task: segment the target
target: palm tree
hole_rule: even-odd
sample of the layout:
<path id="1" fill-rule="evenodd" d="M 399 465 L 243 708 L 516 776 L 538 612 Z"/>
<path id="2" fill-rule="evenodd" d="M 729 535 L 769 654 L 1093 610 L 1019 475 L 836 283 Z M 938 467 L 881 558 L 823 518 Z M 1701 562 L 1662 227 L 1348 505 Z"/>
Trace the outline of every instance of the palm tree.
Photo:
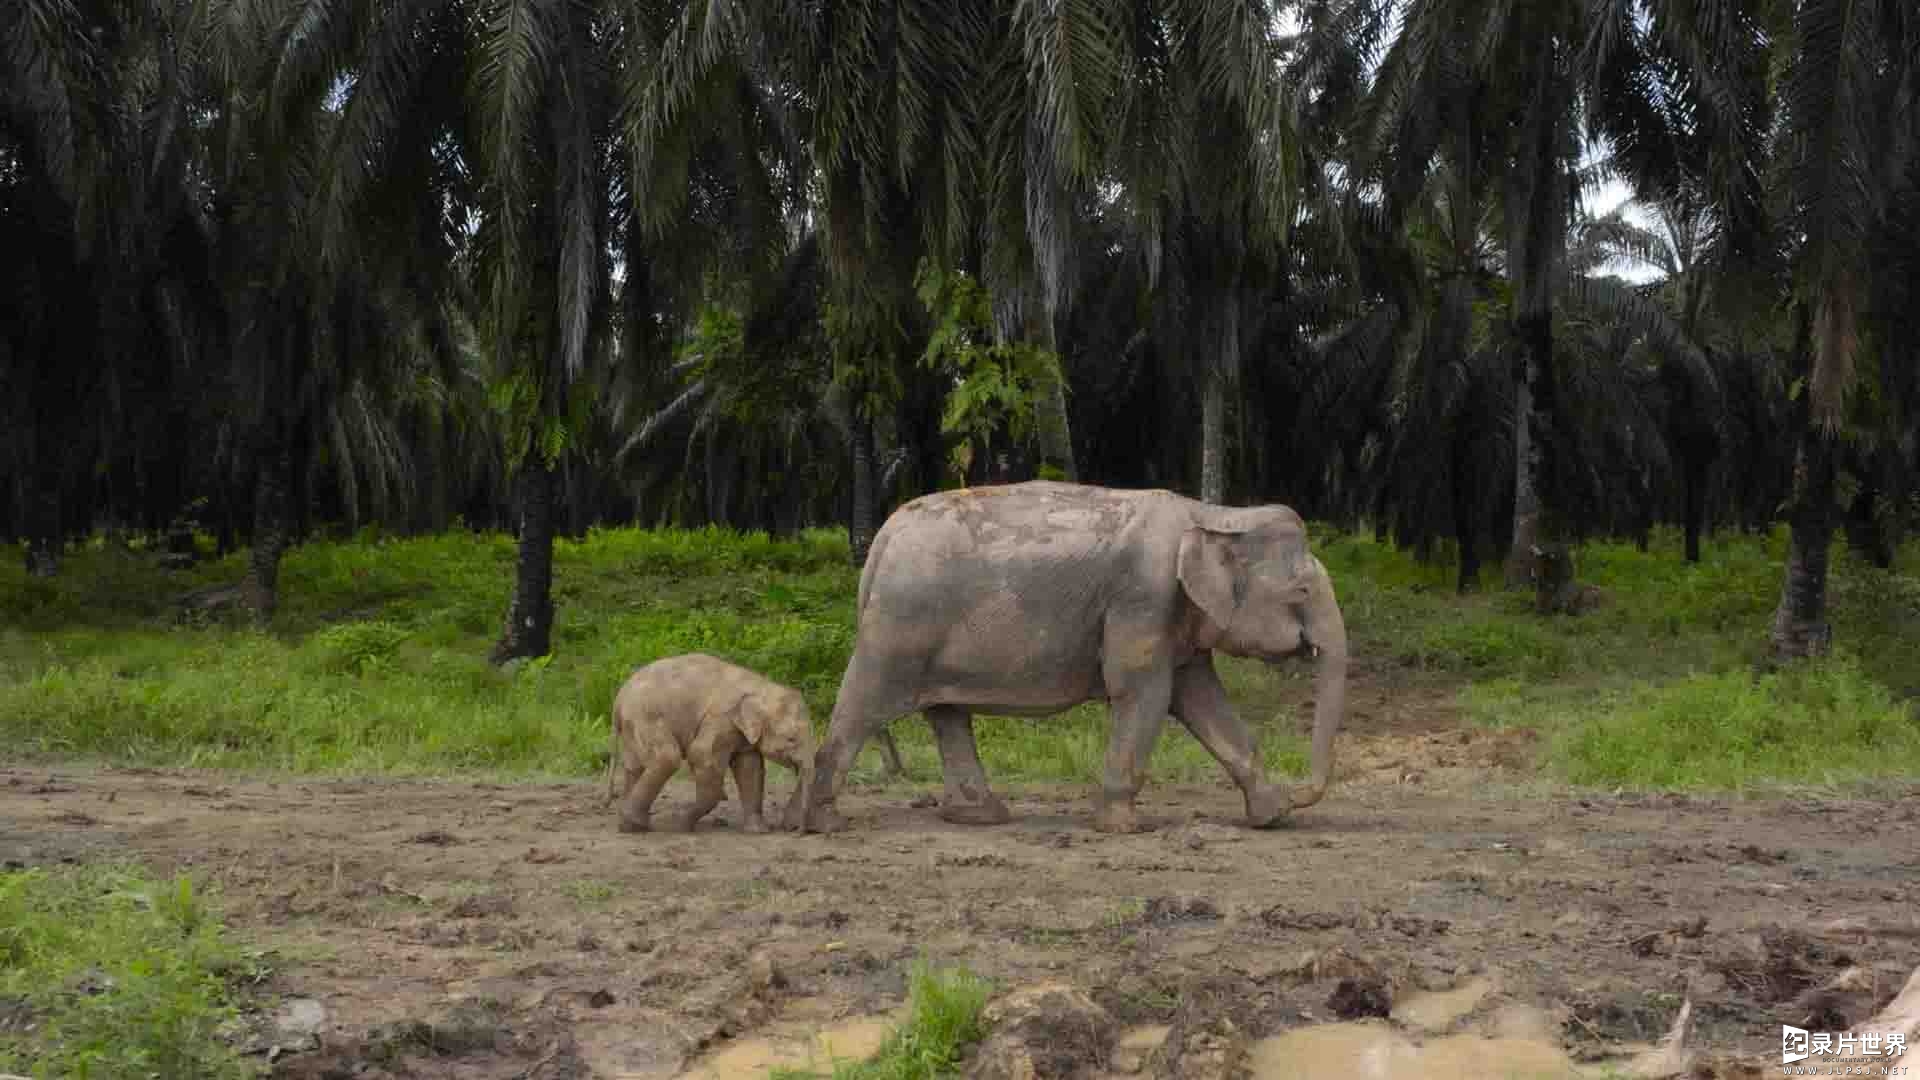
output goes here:
<path id="1" fill-rule="evenodd" d="M 19 490 L 30 573 L 52 575 L 67 534 L 88 524 L 99 473 L 124 494 L 139 484 L 136 448 L 152 448 L 157 429 L 128 397 L 166 387 L 217 334 L 202 298 L 210 294 L 197 110 L 202 103 L 196 53 L 205 40 L 206 21 L 197 7 L 154 0 L 96 10 L 37 0 L 16 13 L 0 39 L 0 233 L 8 242 L 6 329 L 0 332 L 0 384 L 5 384 L 8 435 L 0 449 Z"/>
<path id="2" fill-rule="evenodd" d="M 1808 0 L 1795 8 L 1790 34 L 1793 44 L 1781 95 L 1784 122 L 1778 159 L 1788 226 L 1796 240 L 1790 265 L 1795 389 L 1793 402 L 1794 482 L 1788 513 L 1792 536 L 1770 638 L 1773 656 L 1786 660 L 1825 653 L 1832 642 L 1826 610 L 1826 587 L 1839 453 L 1837 439 L 1852 395 L 1863 386 L 1859 371 L 1863 359 L 1900 367 L 1898 353 L 1874 356 L 1863 332 L 1863 317 L 1874 293 L 1877 268 L 1868 260 L 1902 188 L 1910 188 L 1920 128 L 1911 99 L 1916 67 L 1920 62 L 1920 18 L 1898 0 L 1868 0 L 1860 3 Z"/>

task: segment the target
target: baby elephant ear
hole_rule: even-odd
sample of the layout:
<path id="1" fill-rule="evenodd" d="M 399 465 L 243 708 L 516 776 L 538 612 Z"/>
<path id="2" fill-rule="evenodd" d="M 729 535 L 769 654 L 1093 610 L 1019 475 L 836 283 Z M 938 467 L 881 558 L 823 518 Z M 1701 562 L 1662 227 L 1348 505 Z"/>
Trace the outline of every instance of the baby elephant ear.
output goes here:
<path id="1" fill-rule="evenodd" d="M 741 732 L 749 745 L 758 746 L 765 735 L 768 715 L 767 704 L 760 695 L 749 693 L 738 698 L 731 707 L 730 714 L 735 727 Z"/>

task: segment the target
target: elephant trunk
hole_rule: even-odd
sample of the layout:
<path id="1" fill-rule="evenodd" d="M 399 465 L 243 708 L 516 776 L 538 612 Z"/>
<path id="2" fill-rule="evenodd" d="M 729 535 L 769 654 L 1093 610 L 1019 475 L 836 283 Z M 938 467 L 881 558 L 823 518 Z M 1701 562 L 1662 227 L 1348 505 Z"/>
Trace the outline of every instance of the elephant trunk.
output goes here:
<path id="1" fill-rule="evenodd" d="M 784 814 L 783 827 L 792 830 L 804 829 L 806 811 L 809 806 L 813 787 L 815 766 L 813 752 L 807 752 L 797 756 L 793 764 L 797 774 L 797 782 Z"/>
<path id="2" fill-rule="evenodd" d="M 1316 560 L 1313 581 L 1308 602 L 1307 635 L 1318 652 L 1315 682 L 1315 709 L 1311 755 L 1311 782 L 1302 790 L 1296 791 L 1291 800 L 1295 808 L 1311 806 L 1323 798 L 1330 784 L 1334 765 L 1333 742 L 1344 718 L 1348 661 L 1348 642 L 1342 614 L 1334 594 L 1330 578 Z"/>

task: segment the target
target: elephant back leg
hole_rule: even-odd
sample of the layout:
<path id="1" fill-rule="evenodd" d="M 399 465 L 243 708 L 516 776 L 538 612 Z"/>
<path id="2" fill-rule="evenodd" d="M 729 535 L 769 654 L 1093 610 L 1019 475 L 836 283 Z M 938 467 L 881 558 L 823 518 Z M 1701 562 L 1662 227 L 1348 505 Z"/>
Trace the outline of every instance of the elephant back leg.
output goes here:
<path id="1" fill-rule="evenodd" d="M 985 770 L 979 759 L 971 714 L 968 710 L 953 706 L 934 706 L 925 711 L 935 735 L 943 771 L 944 791 L 939 816 L 950 823 L 974 825 L 997 825 L 1011 820 L 1011 814 L 1004 802 L 990 790 Z"/>
<path id="2" fill-rule="evenodd" d="M 900 752 L 888 726 L 882 726 L 874 735 L 882 754 L 883 762 L 883 778 L 889 780 L 903 776 L 905 771 Z"/>
<path id="3" fill-rule="evenodd" d="M 1109 738 L 1100 791 L 1095 802 L 1094 829 L 1110 833 L 1129 833 L 1141 830 L 1134 803 L 1146 782 L 1153 753 L 1171 705 L 1173 678 L 1165 644 L 1150 623 L 1113 620 L 1108 623 L 1103 644 L 1103 677 L 1108 696 Z"/>
<path id="4" fill-rule="evenodd" d="M 681 764 L 681 757 L 676 753 L 670 756 L 658 756 L 647 762 L 636 775 L 629 773 L 633 780 L 626 788 L 620 804 L 620 831 L 625 832 L 644 832 L 650 829 L 651 807 L 668 781 Z"/>
<path id="5" fill-rule="evenodd" d="M 713 810 L 724 799 L 725 789 L 724 784 L 728 762 L 709 759 L 693 760 L 690 755 L 689 765 L 695 788 L 692 802 L 679 814 L 673 818 L 671 827 L 674 831 L 691 832 L 699 820 Z"/>

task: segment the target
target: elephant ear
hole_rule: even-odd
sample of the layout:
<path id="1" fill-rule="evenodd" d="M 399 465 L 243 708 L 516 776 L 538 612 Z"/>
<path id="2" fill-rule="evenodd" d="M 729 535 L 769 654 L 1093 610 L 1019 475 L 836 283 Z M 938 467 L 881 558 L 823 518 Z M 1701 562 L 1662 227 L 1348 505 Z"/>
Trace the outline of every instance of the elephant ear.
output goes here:
<path id="1" fill-rule="evenodd" d="M 761 694 L 754 692 L 745 692 L 733 703 L 728 712 L 730 720 L 745 738 L 749 746 L 758 746 L 767 733 L 767 723 L 771 712 Z"/>
<path id="2" fill-rule="evenodd" d="M 1182 536 L 1178 552 L 1177 575 L 1185 595 L 1205 616 L 1211 626 L 1203 635 L 1202 647 L 1208 647 L 1231 623 L 1238 606 L 1233 553 L 1229 540 L 1205 527 L 1195 526 L 1186 530 Z"/>

